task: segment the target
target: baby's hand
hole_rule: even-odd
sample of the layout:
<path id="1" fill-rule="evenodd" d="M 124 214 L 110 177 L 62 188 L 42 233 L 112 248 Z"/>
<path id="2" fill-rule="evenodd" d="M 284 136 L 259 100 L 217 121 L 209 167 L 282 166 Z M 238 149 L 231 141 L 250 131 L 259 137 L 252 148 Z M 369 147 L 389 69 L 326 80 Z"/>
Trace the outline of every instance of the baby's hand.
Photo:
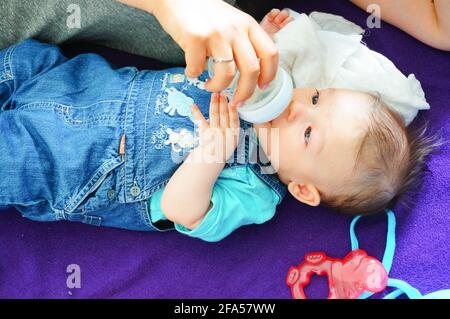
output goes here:
<path id="1" fill-rule="evenodd" d="M 213 161 L 217 163 L 222 163 L 227 161 L 234 152 L 238 144 L 240 123 L 236 106 L 232 106 L 228 104 L 227 98 L 224 94 L 214 93 L 211 96 L 209 115 L 209 123 L 204 117 L 197 105 L 193 104 L 192 111 L 195 120 L 199 127 L 200 139 L 199 147 L 203 148 L 203 157 L 209 156 L 208 162 Z M 201 161 L 205 161 L 204 157 Z"/>
<path id="2" fill-rule="evenodd" d="M 260 25 L 272 39 L 274 39 L 274 35 L 286 25 L 294 19 L 289 16 L 289 12 L 286 10 L 272 9 L 263 19 L 260 23 Z"/>

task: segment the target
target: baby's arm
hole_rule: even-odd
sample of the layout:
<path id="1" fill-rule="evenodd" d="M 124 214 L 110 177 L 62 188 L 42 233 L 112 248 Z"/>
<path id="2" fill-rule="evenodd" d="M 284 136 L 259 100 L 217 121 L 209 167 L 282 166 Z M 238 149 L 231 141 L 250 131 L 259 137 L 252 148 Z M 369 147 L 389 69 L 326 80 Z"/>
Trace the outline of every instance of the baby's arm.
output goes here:
<path id="1" fill-rule="evenodd" d="M 350 0 L 355 4 L 364 9 L 370 4 L 374 4 L 379 6 L 381 10 L 381 18 L 387 22 L 401 29 L 421 41 L 433 47 L 443 50 L 450 51 L 450 1 L 446 0 L 377 0 Z"/>
<path id="2" fill-rule="evenodd" d="M 240 123 L 237 111 L 235 106 L 228 106 L 227 98 L 222 94 L 212 94 L 211 98 L 209 123 L 206 121 L 198 107 L 194 104 L 192 112 L 200 129 L 200 143 L 188 156 L 182 165 L 178 168 L 165 187 L 161 200 L 161 208 L 166 218 L 189 229 L 193 229 L 201 222 L 211 206 L 211 198 L 213 187 L 224 166 L 226 161 L 234 152 L 237 146 Z"/>

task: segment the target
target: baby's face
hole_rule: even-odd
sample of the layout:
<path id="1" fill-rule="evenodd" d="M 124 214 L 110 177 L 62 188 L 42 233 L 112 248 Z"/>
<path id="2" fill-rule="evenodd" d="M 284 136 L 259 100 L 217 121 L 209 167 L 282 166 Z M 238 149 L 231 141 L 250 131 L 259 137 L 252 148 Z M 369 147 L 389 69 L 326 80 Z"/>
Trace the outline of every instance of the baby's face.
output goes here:
<path id="1" fill-rule="evenodd" d="M 317 201 L 317 189 L 326 192 L 338 188 L 352 175 L 358 147 L 368 122 L 368 115 L 370 111 L 370 96 L 366 94 L 349 90 L 337 89 L 327 89 L 319 91 L 315 89 L 294 89 L 292 101 L 283 113 L 273 121 L 259 125 L 254 125 L 258 132 L 258 127 L 278 128 L 278 138 L 267 138 L 258 134 L 261 145 L 268 156 L 281 181 L 287 185 L 290 192 L 299 200 L 311 205 L 318 205 L 320 201 L 320 195 Z M 302 200 L 302 196 L 312 200 Z"/>

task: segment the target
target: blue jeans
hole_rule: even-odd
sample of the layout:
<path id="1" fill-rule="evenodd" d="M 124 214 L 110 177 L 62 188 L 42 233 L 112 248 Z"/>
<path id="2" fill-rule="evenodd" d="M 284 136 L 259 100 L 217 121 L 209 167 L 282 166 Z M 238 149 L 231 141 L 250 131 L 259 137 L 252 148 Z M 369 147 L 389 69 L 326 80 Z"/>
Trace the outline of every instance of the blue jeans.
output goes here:
<path id="1" fill-rule="evenodd" d="M 13 206 L 28 218 L 40 221 L 52 221 L 64 219 L 98 225 L 106 225 L 138 230 L 155 230 L 149 221 L 145 200 L 124 207 L 119 199 L 123 184 L 119 176 L 123 175 L 124 155 L 119 152 L 120 142 L 124 132 L 125 116 L 132 85 L 139 72 L 132 67 L 114 71 L 106 61 L 95 55 L 83 55 L 68 61 L 60 52 L 58 48 L 33 41 L 26 41 L 0 52 L 0 159 L 0 209 Z M 107 209 L 107 215 L 100 212 Z"/>

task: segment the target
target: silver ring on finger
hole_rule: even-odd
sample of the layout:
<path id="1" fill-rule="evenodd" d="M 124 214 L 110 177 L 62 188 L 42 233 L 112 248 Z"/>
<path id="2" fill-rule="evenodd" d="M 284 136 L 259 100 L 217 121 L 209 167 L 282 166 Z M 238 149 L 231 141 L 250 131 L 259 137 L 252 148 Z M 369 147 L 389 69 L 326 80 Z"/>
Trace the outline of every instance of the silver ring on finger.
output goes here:
<path id="1" fill-rule="evenodd" d="M 214 58 L 212 59 L 213 63 L 217 63 L 230 62 L 234 61 L 234 58 L 223 58 L 219 57 L 221 58 Z"/>

